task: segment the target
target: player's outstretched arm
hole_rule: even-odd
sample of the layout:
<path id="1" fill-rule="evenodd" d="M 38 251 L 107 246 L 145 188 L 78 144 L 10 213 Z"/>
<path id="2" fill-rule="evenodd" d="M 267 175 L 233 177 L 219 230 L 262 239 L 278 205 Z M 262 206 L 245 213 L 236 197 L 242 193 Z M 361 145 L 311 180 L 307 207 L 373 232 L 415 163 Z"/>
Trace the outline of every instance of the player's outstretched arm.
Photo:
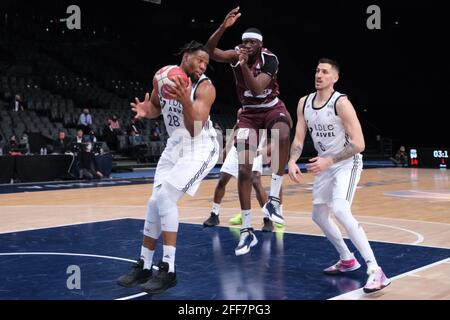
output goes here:
<path id="1" fill-rule="evenodd" d="M 238 60 L 238 53 L 234 50 L 220 50 L 217 46 L 222 36 L 226 29 L 232 26 L 241 15 L 242 14 L 238 12 L 240 7 L 236 7 L 228 13 L 223 22 L 219 27 L 207 41 L 206 46 L 209 52 L 211 59 L 220 62 L 231 63 L 235 64 Z"/>
<path id="2" fill-rule="evenodd" d="M 130 104 L 132 111 L 136 113 L 135 118 L 157 118 L 161 113 L 161 108 L 157 94 L 155 89 L 152 89 L 151 97 L 147 92 L 144 99 L 145 100 L 141 102 L 136 96 L 135 101 Z"/>

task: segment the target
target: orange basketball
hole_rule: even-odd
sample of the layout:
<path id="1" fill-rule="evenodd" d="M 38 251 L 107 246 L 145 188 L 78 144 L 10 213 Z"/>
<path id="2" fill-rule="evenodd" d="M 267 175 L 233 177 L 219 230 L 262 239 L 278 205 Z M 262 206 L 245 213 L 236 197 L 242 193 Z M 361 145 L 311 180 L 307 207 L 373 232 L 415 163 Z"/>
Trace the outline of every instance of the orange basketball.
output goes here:
<path id="1" fill-rule="evenodd" d="M 171 65 L 160 68 L 155 74 L 153 80 L 153 84 L 155 88 L 157 88 L 159 95 L 166 99 L 172 99 L 174 98 L 167 89 L 170 87 L 174 87 L 175 85 L 174 81 L 175 77 L 179 77 L 183 83 L 185 83 L 187 87 L 189 82 L 187 74 L 178 66 L 174 65 Z"/>

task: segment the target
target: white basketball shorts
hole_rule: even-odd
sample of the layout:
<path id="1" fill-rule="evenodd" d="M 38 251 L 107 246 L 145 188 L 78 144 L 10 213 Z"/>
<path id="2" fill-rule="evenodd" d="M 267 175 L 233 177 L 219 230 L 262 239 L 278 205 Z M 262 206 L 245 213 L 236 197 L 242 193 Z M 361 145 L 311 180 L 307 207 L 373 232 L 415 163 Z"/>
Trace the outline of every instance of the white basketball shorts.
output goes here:
<path id="1" fill-rule="evenodd" d="M 351 204 L 363 168 L 362 157 L 361 153 L 342 161 L 335 164 L 325 171 L 319 174 L 315 177 L 313 189 L 313 204 L 330 204 L 335 199 L 345 199 Z"/>
<path id="2" fill-rule="evenodd" d="M 190 195 L 194 196 L 201 182 L 216 164 L 219 157 L 219 146 L 216 137 L 198 137 L 198 138 L 181 142 L 177 139 L 168 138 L 166 146 L 158 162 L 155 174 L 154 183 L 154 187 L 156 187 L 164 182 L 167 182 L 177 189 Z"/>

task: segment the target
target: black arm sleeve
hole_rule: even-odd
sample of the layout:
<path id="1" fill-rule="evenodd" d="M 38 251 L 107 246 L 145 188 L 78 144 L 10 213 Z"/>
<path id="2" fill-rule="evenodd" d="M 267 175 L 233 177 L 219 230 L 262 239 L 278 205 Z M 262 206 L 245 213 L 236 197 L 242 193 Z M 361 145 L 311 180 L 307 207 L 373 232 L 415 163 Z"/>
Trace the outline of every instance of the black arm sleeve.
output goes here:
<path id="1" fill-rule="evenodd" d="M 278 61 L 276 57 L 274 56 L 269 55 L 265 55 L 264 58 L 264 64 L 261 69 L 261 72 L 264 73 L 268 74 L 270 77 L 274 77 L 277 72 L 278 68 Z"/>

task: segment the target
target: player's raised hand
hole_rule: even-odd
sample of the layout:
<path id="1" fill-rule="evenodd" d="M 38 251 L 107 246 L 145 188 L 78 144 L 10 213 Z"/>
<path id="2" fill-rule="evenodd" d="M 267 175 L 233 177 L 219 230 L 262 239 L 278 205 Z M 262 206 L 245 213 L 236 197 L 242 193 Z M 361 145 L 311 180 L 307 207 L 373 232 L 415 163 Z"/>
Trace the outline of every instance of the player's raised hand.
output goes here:
<path id="1" fill-rule="evenodd" d="M 222 27 L 227 28 L 232 26 L 241 15 L 242 14 L 238 12 L 240 8 L 239 9 L 239 6 L 230 11 L 226 16 L 222 24 Z"/>
<path id="2" fill-rule="evenodd" d="M 135 102 L 131 102 L 130 104 L 131 108 L 132 111 L 136 113 L 135 118 L 137 118 L 137 119 L 146 117 L 150 109 L 150 96 L 148 92 L 145 95 L 144 101 L 141 102 L 136 96 L 135 98 Z"/>

